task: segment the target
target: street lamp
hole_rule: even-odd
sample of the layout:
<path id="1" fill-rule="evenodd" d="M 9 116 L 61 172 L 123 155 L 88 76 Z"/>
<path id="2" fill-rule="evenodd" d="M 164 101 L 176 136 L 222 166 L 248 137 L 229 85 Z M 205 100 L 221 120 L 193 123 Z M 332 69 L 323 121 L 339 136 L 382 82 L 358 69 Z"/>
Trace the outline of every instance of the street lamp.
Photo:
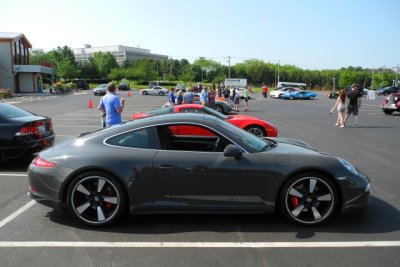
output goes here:
<path id="1" fill-rule="evenodd" d="M 335 93 L 335 78 L 331 78 L 333 79 L 333 90 Z"/>

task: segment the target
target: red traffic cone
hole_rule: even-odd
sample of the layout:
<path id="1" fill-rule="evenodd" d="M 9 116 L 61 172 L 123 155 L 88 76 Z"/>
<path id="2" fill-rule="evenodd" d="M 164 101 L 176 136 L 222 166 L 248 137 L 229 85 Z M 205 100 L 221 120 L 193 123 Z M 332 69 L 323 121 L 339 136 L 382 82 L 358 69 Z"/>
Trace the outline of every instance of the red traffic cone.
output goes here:
<path id="1" fill-rule="evenodd" d="M 130 91 L 128 91 L 127 96 L 130 97 L 131 95 Z"/>
<path id="2" fill-rule="evenodd" d="M 88 102 L 88 108 L 93 108 L 93 105 L 91 97 Z"/>

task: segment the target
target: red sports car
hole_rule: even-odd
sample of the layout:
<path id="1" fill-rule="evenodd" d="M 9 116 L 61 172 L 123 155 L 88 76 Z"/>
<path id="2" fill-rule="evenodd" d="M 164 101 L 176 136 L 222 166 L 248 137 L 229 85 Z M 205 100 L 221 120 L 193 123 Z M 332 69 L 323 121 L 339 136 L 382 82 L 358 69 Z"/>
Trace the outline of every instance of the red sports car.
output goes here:
<path id="1" fill-rule="evenodd" d="M 242 115 L 224 115 L 210 108 L 197 104 L 184 104 L 171 107 L 145 112 L 139 112 L 132 114 L 131 119 L 137 119 L 145 117 L 164 114 L 171 113 L 187 112 L 198 113 L 203 113 L 215 116 L 249 132 L 257 136 L 262 137 L 278 137 L 278 131 L 276 127 L 272 124 L 258 118 L 252 116 Z M 188 126 L 180 126 L 173 129 L 174 134 L 181 135 L 213 135 L 209 132 L 203 131 L 199 132 L 199 128 L 195 128 Z"/>

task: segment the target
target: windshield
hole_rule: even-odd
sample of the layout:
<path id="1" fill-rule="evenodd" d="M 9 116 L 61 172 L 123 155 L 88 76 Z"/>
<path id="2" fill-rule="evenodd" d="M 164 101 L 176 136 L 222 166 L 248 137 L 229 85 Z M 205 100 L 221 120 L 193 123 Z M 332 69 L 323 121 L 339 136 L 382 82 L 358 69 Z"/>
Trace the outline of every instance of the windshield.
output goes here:
<path id="1" fill-rule="evenodd" d="M 215 122 L 222 127 L 228 131 L 233 135 L 239 140 L 258 152 L 264 151 L 270 145 L 263 139 L 262 139 L 239 128 L 229 123 L 224 122 L 220 120 L 216 120 Z"/>
<path id="2" fill-rule="evenodd" d="M 30 116 L 34 116 L 34 114 L 32 114 L 29 112 L 11 105 L 5 104 L 4 105 L 0 105 L 0 117 L 5 118 L 11 119 L 14 118 Z"/>
<path id="3" fill-rule="evenodd" d="M 228 119 L 229 117 L 213 109 L 203 106 L 203 108 L 202 108 L 204 113 L 207 114 L 212 115 L 221 119 L 224 120 Z"/>
<path id="4" fill-rule="evenodd" d="M 164 107 L 166 108 L 162 108 L 160 109 L 147 112 L 148 114 L 155 115 L 159 115 L 171 113 L 173 112 L 173 107 Z"/>

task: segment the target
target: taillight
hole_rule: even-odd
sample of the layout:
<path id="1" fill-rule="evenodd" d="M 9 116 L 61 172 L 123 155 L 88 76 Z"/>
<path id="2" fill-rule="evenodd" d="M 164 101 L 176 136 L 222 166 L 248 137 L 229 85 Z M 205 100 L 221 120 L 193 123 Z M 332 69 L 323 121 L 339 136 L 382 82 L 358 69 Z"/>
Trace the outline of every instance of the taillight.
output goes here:
<path id="1" fill-rule="evenodd" d="M 45 132 L 52 130 L 52 125 L 51 120 L 49 120 L 47 126 L 48 124 L 48 131 L 46 128 L 46 123 L 43 121 L 38 121 L 32 122 L 20 128 L 19 132 L 16 133 L 17 136 L 26 136 L 31 135 L 37 138 L 41 138 Z"/>
<path id="2" fill-rule="evenodd" d="M 33 161 L 33 164 L 38 167 L 49 168 L 51 168 L 57 166 L 57 164 L 52 163 L 45 160 L 44 160 L 38 156 L 37 155 Z"/>

